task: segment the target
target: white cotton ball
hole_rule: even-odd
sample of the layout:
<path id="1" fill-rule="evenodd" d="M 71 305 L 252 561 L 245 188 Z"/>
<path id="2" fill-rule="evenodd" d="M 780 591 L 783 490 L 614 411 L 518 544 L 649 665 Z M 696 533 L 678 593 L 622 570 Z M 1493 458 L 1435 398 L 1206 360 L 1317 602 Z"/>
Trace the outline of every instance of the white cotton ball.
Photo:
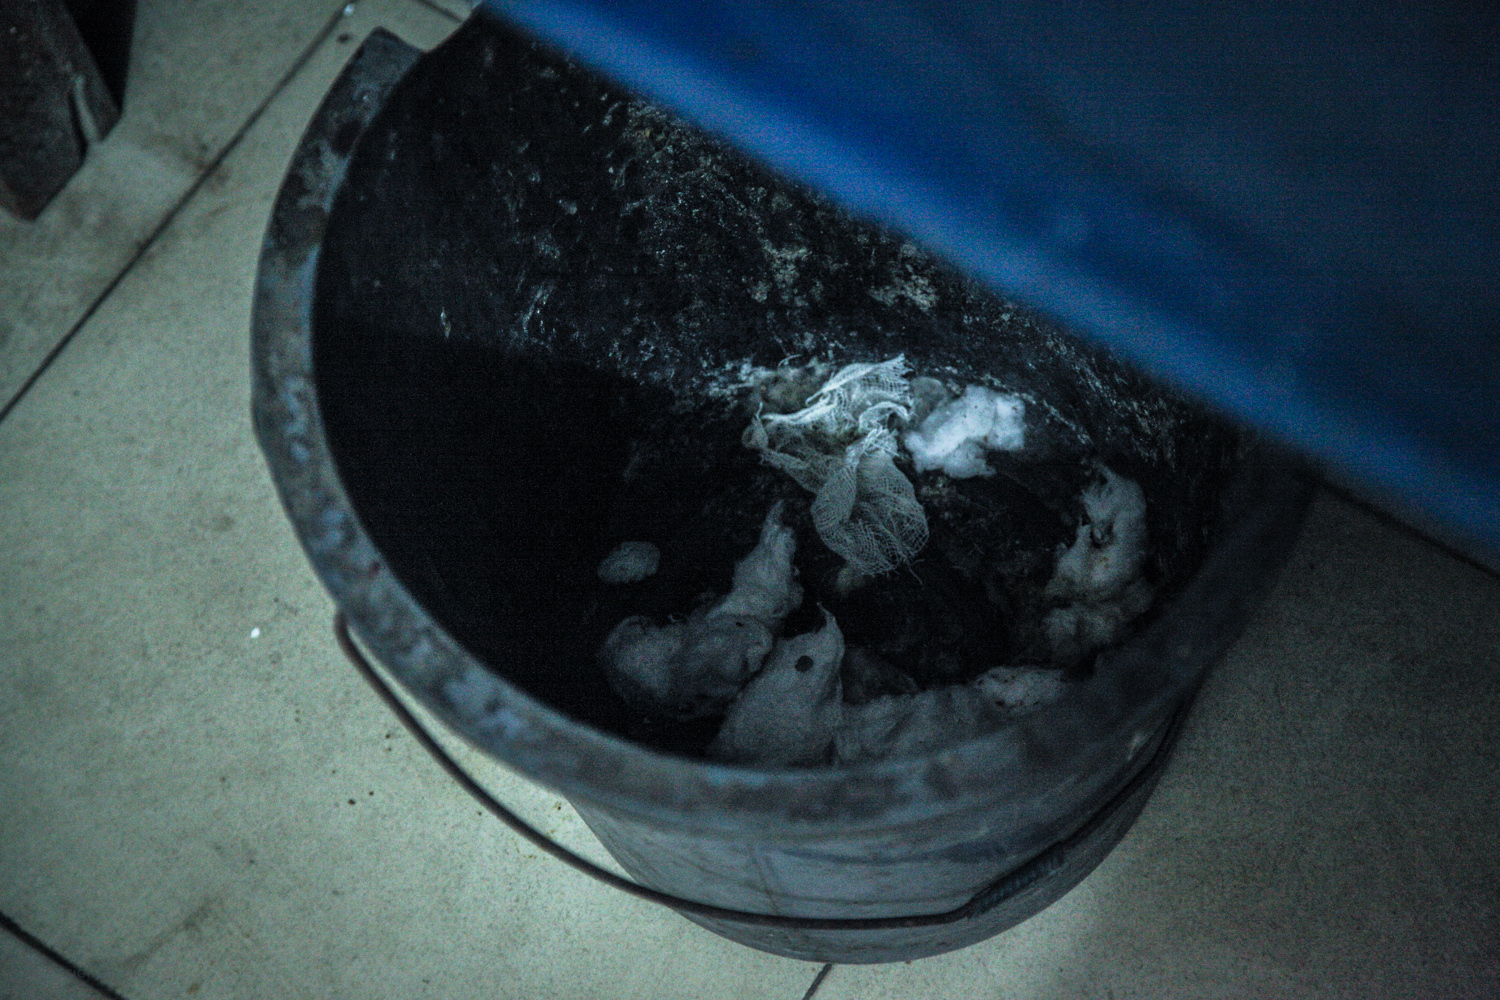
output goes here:
<path id="1" fill-rule="evenodd" d="M 700 613 L 682 621 L 658 627 L 640 615 L 624 620 L 608 635 L 600 654 L 607 681 L 625 701 L 640 710 L 684 720 L 716 714 L 730 703 L 747 680 L 761 667 L 774 642 L 771 630 L 763 623 L 751 618 L 713 616 Z"/>
<path id="2" fill-rule="evenodd" d="M 663 627 L 655 626 L 645 616 L 633 616 L 620 622 L 607 636 L 601 651 L 601 659 L 613 687 L 628 701 L 667 704 L 672 693 L 673 683 L 671 669 L 683 646 L 685 637 L 685 624 L 680 622 Z"/>
<path id="3" fill-rule="evenodd" d="M 934 461 L 929 457 L 927 461 L 918 461 L 917 466 L 919 472 L 929 471 L 937 469 L 953 478 L 975 478 L 993 475 L 994 471 L 987 463 L 983 446 L 979 440 L 966 440 L 958 443 Z"/>
<path id="4" fill-rule="evenodd" d="M 1042 623 L 1055 658 L 1063 664 L 1077 663 L 1090 653 L 1117 640 L 1126 625 L 1148 609 L 1154 594 L 1153 588 L 1143 579 L 1137 579 L 1117 595 L 1107 600 L 1078 602 L 1049 612 Z"/>
<path id="5" fill-rule="evenodd" d="M 763 670 L 751 680 L 731 706 L 708 754 L 713 758 L 730 762 L 785 766 L 826 763 L 842 712 L 840 668 L 844 652 L 843 637 L 834 619 L 825 611 L 823 629 L 777 642 Z"/>
<path id="6" fill-rule="evenodd" d="M 1025 446 L 1024 402 L 1019 396 L 988 393 L 993 407 L 993 416 L 985 442 L 987 448 L 994 451 L 1018 451 Z"/>
<path id="7" fill-rule="evenodd" d="M 844 705 L 842 719 L 835 736 L 835 759 L 842 764 L 857 764 L 932 752 L 989 733 L 1011 719 L 1038 709 L 1061 698 L 1066 689 L 1058 671 L 1035 668 L 994 668 L 968 684 L 957 684 L 906 695 L 887 695 L 857 706 Z"/>
<path id="8" fill-rule="evenodd" d="M 970 478 L 994 474 L 984 458 L 986 450 L 1019 450 L 1025 443 L 1024 402 L 1017 396 L 1001 394 L 980 386 L 969 385 L 961 397 L 938 406 L 924 419 L 916 430 L 908 431 L 902 438 L 918 473 L 939 470 L 954 478 Z"/>
<path id="9" fill-rule="evenodd" d="M 1105 468 L 1103 481 L 1087 489 L 1081 497 L 1088 519 L 1087 523 L 1080 525 L 1073 545 L 1060 556 L 1052 579 L 1045 590 L 1048 596 L 1058 598 L 1076 598 L 1087 601 L 1105 600 L 1119 593 L 1142 574 L 1147 554 L 1146 501 L 1141 486 Z"/>
<path id="10" fill-rule="evenodd" d="M 660 551 L 656 545 L 642 541 L 627 541 L 620 544 L 603 559 L 597 569 L 597 575 L 604 582 L 610 584 L 632 583 L 648 578 L 657 571 L 660 561 Z"/>
<path id="11" fill-rule="evenodd" d="M 780 522 L 782 504 L 776 503 L 767 514 L 757 546 L 736 565 L 733 590 L 722 600 L 679 621 L 661 627 L 640 616 L 625 619 L 609 634 L 600 652 L 601 663 L 610 686 L 628 703 L 640 710 L 684 720 L 722 712 L 749 678 L 759 670 L 773 646 L 773 636 L 785 616 L 802 602 L 802 591 L 794 579 L 795 533 Z"/>
<path id="12" fill-rule="evenodd" d="M 975 688 L 1001 710 L 1013 716 L 1026 714 L 1057 701 L 1064 692 L 1064 684 L 1058 671 L 1034 668 L 998 667 L 992 669 L 974 680 Z"/>
<path id="13" fill-rule="evenodd" d="M 802 602 L 802 588 L 795 582 L 793 560 L 796 548 L 795 531 L 782 523 L 783 503 L 777 500 L 770 509 L 763 523 L 758 544 L 746 557 L 736 564 L 731 592 L 710 614 L 750 616 L 764 620 L 774 628 L 788 613 Z"/>
<path id="14" fill-rule="evenodd" d="M 1049 613 L 1042 623 L 1056 661 L 1066 664 L 1077 663 L 1098 649 L 1117 640 L 1127 624 L 1148 609 L 1155 592 L 1143 577 L 1147 553 L 1146 500 L 1140 485 L 1104 467 L 1102 481 L 1088 488 L 1081 497 L 1088 521 L 1079 526 L 1074 543 L 1060 555 L 1052 578 L 1044 591 L 1048 597 L 1072 602 Z"/>
<path id="15" fill-rule="evenodd" d="M 1003 722 L 1004 717 L 990 700 L 971 685 L 951 685 L 910 695 L 891 695 L 878 698 L 859 706 L 846 705 L 842 722 L 835 737 L 835 757 L 842 764 L 856 764 L 928 753 L 975 737 L 992 730 Z"/>
<path id="16" fill-rule="evenodd" d="M 1108 541 L 1094 560 L 1093 572 L 1096 591 L 1118 591 L 1142 573 L 1146 557 L 1147 530 L 1145 497 L 1140 485 L 1105 468 L 1103 472 L 1105 482 L 1083 494 L 1083 501 L 1097 538 L 1106 537 L 1099 527 L 1106 524 Z"/>
<path id="17" fill-rule="evenodd" d="M 843 719 L 835 735 L 835 756 L 840 763 L 853 764 L 884 759 L 892 755 L 908 722 L 914 701 L 920 695 L 888 695 L 877 698 L 858 706 L 844 705 Z"/>
<path id="18" fill-rule="evenodd" d="M 910 419 L 913 424 L 920 425 L 934 411 L 952 398 L 943 383 L 937 379 L 927 376 L 917 376 L 910 379 L 910 386 L 912 397 Z"/>

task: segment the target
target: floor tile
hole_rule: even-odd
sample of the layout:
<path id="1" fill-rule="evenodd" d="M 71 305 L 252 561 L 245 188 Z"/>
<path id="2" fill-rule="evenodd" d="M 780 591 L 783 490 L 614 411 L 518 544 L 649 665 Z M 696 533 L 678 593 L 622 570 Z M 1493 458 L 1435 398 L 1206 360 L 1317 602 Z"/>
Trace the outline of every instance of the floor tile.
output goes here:
<path id="1" fill-rule="evenodd" d="M 0 928 L 0 1000 L 103 1000 L 103 995 L 40 952 L 34 949 Z"/>
<path id="2" fill-rule="evenodd" d="M 1470 998 L 1500 995 L 1500 721 L 1500 582 L 1325 495 L 1319 501 L 1285 576 L 1250 630 L 1208 682 L 1162 783 L 1134 831 L 1092 876 L 1051 909 L 989 943 L 909 965 L 837 968 L 819 992 L 820 1000 L 940 996 L 1122 1000 L 1129 998 Z"/>
<path id="3" fill-rule="evenodd" d="M 427 3 L 460 21 L 466 19 L 471 12 L 474 4 L 466 0 L 419 0 L 419 2 Z"/>
<path id="4" fill-rule="evenodd" d="M 270 206 L 291 151 L 321 95 L 360 37 L 380 22 L 417 44 L 433 44 L 454 22 L 408 0 L 368 0 L 280 98 L 0 427 L 0 575 L 9 590 L 0 612 L 0 799 L 16 805 L 0 812 L 0 907 L 131 1000 L 165 997 L 571 997 L 628 998 L 800 997 L 816 968 L 739 948 L 668 913 L 601 888 L 540 855 L 478 810 L 404 735 L 338 654 L 329 630 L 331 607 L 296 545 L 251 437 L 248 415 L 248 322 L 255 263 Z M 488 764 L 483 777 L 559 838 L 599 850 L 561 800 Z"/>
<path id="5" fill-rule="evenodd" d="M 335 0 L 139 0 L 122 120 L 37 220 L 26 223 L 0 211 L 0 259 L 6 263 L 0 286 L 0 409 L 6 404 L 123 268 L 178 201 L 342 6 Z"/>

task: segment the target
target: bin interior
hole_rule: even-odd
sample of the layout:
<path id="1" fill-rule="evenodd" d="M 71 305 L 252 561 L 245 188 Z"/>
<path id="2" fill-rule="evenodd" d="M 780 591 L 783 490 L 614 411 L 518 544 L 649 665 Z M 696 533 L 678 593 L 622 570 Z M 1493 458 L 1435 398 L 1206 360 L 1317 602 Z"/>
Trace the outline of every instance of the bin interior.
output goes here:
<path id="1" fill-rule="evenodd" d="M 752 548 L 768 505 L 781 498 L 799 532 L 798 569 L 808 596 L 789 633 L 814 622 L 821 601 L 853 636 L 917 628 L 922 650 L 947 641 L 962 667 L 1022 661 L 1034 651 L 1040 587 L 1077 524 L 1077 495 L 1100 463 L 1139 482 L 1147 496 L 1151 549 L 1147 572 L 1162 608 L 1206 552 L 1220 488 L 1234 470 L 1243 442 L 1227 425 L 1023 307 L 988 292 L 902 238 L 856 219 L 619 88 L 491 22 L 472 23 L 410 71 L 357 144 L 322 240 L 313 313 L 315 385 L 329 444 L 357 514 L 398 578 L 450 633 L 499 674 L 576 719 L 670 752 L 697 755 L 719 720 L 667 724 L 630 712 L 606 683 L 596 655 L 606 633 L 631 613 L 663 619 L 728 590 L 734 562 Z M 744 373 L 786 365 L 884 360 L 895 355 L 956 385 L 980 380 L 1027 397 L 1035 438 L 1021 455 L 995 459 L 997 475 L 964 482 L 929 518 L 934 535 L 919 559 L 849 601 L 830 589 L 838 560 L 818 544 L 806 521 L 810 496 L 740 443 L 753 406 Z M 619 541 L 642 538 L 662 546 L 662 571 L 627 589 L 602 584 L 595 567 Z M 903 666 L 921 687 L 946 682 L 943 672 L 914 653 Z"/>

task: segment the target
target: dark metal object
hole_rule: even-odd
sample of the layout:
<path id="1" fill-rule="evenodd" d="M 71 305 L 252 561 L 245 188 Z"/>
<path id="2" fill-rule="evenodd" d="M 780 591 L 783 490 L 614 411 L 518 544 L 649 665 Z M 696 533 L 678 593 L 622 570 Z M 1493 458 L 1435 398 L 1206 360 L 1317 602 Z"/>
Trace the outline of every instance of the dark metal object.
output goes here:
<path id="1" fill-rule="evenodd" d="M 519 836 L 578 871 L 627 894 L 686 914 L 743 924 L 793 929 L 862 931 L 939 926 L 978 917 L 1068 866 L 1070 853 L 1089 841 L 1101 828 L 1133 805 L 1137 808 L 1159 778 L 1191 706 L 1186 700 L 1167 722 L 1164 731 L 1153 740 L 1156 749 L 1109 800 L 1074 831 L 1016 869 L 997 877 L 962 906 L 940 913 L 871 918 L 814 918 L 735 910 L 683 898 L 626 880 L 563 847 L 525 822 L 486 791 L 435 740 L 396 695 L 355 644 L 343 612 L 335 616 L 334 632 L 342 651 L 407 730 L 436 761 L 466 792 Z"/>
<path id="2" fill-rule="evenodd" d="M 0 206 L 25 219 L 35 219 L 78 169 L 91 146 L 107 135 L 119 118 L 119 108 L 62 0 L 8 0 L 0 5 Z"/>
<path id="3" fill-rule="evenodd" d="M 808 0 L 776 4 L 721 0 L 486 0 L 541 37 L 714 130 L 776 167 L 907 233 L 990 283 L 1333 466 L 1398 514 L 1415 508 L 1493 566 L 1500 564 L 1500 163 L 1500 19 L 1495 4 L 1336 0 L 1299 4 L 1150 0 L 1118 6 L 980 1 L 940 4 L 908 0 Z"/>
<path id="4" fill-rule="evenodd" d="M 396 192 L 399 212 L 416 233 L 402 246 L 366 246 L 373 253 L 430 252 L 435 289 L 464 288 L 453 273 L 477 263 L 468 301 L 427 302 L 418 283 L 402 314 L 318 328 L 317 282 L 328 279 L 325 240 L 337 196 L 348 204 L 393 193 L 344 184 L 356 149 L 368 170 L 411 139 L 373 121 L 417 56 L 393 38 L 379 33 L 368 40 L 329 93 L 294 159 L 272 215 L 261 263 L 252 325 L 255 427 L 281 497 L 313 565 L 358 634 L 398 681 L 465 738 L 515 769 L 567 796 L 635 879 L 674 895 L 745 913 L 762 906 L 814 919 L 883 919 L 930 907 L 941 914 L 974 899 L 998 871 L 1012 870 L 1067 839 L 1132 781 L 1211 663 L 1228 648 L 1294 540 L 1310 489 L 1260 452 L 1199 513 L 1213 527 L 1208 555 L 1144 631 L 1113 652 L 1076 694 L 1000 733 L 926 757 L 853 768 L 773 771 L 719 766 L 651 750 L 559 709 L 514 679 L 529 667 L 524 651 L 479 658 L 455 637 L 475 624 L 459 617 L 423 577 L 419 539 L 398 537 L 403 513 L 412 536 L 449 530 L 412 507 L 355 504 L 349 482 L 369 493 L 381 478 L 441 471 L 450 460 L 420 447 L 389 406 L 360 410 L 367 434 L 389 446 L 384 466 L 353 477 L 331 442 L 324 390 L 344 379 L 410 377 L 430 389 L 462 392 L 466 383 L 433 382 L 408 349 L 444 335 L 445 309 L 489 308 L 489 292 L 514 286 L 483 278 L 491 257 L 471 253 L 461 223 L 486 227 L 493 186 L 457 186 L 473 203 L 458 225 L 426 214 L 421 192 Z M 1150 792 L 1145 781 L 1049 874 L 978 898 L 974 919 L 932 928 L 826 932 L 690 917 L 734 939 L 783 954 L 843 961 L 882 961 L 935 953 L 982 939 L 1034 913 L 1078 883 L 1124 833 Z M 472 23 L 431 59 L 427 78 L 456 59 L 515 69 L 495 55 L 485 26 Z M 413 135 L 431 148 L 457 142 L 460 162 L 484 174 L 495 161 L 472 153 L 469 134 L 433 128 Z M 554 587 L 555 570 L 535 563 L 510 582 L 512 590 Z M 319 338 L 363 367 L 318 369 Z M 461 96 L 439 85 L 432 116 L 467 107 Z M 443 428 L 453 415 L 435 406 L 413 411 Z M 504 507 L 490 514 L 479 496 L 470 510 L 476 519 L 507 517 Z M 512 314 L 490 332 L 503 338 L 523 317 Z M 762 865 L 790 874 L 774 892 Z M 519 520 L 502 536 L 510 538 L 537 527 Z M 531 139 L 568 138 L 539 124 Z M 809 899 L 803 884 L 840 890 Z M 487 357 L 491 370 L 509 361 L 503 350 Z M 559 69 L 532 61 L 540 81 Z M 386 279 L 410 281 L 405 263 Z M 346 230 L 340 254 L 355 253 Z M 366 306 L 384 302 L 370 286 Z M 480 351 L 462 356 L 485 366 Z M 475 130 L 489 119 L 476 110 Z"/>
<path id="5" fill-rule="evenodd" d="M 831 971 L 833 967 L 833 963 L 825 963 L 817 974 L 801 1000 L 811 1000 L 816 994 L 819 988 Z"/>

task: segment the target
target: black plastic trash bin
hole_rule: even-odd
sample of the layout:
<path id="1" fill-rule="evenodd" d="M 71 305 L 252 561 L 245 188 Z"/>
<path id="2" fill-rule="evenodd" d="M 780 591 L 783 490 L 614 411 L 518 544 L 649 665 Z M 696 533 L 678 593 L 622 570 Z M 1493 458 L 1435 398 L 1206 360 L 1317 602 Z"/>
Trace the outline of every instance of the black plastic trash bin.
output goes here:
<path id="1" fill-rule="evenodd" d="M 783 955 L 830 962 L 893 962 L 955 949 L 991 936 L 1041 910 L 1081 880 L 1122 837 L 1149 797 L 1180 719 L 1205 671 L 1231 644 L 1298 532 L 1310 488 L 1233 431 L 1037 318 L 981 290 L 909 244 L 846 216 L 493 21 L 477 17 L 427 57 L 379 32 L 366 42 L 326 97 L 286 175 L 262 252 L 253 323 L 255 428 L 287 510 L 313 565 L 365 644 L 404 687 L 478 748 L 568 798 L 616 859 L 640 882 L 688 899 L 791 921 L 691 918 L 734 940 Z M 1161 598 L 1136 633 L 1081 674 L 1064 699 L 993 734 L 922 756 L 848 768 L 759 769 L 711 763 L 661 733 L 633 728 L 590 654 L 593 567 L 610 544 L 604 514 L 632 442 L 617 424 L 648 411 L 711 436 L 721 374 L 748 359 L 771 365 L 801 344 L 816 352 L 834 343 L 853 360 L 904 352 L 918 363 L 991 371 L 1054 399 L 1057 412 L 1142 481 L 1151 506 Z M 733 448 L 678 478 L 664 504 L 748 467 Z M 835 929 L 797 918 L 873 919 L 918 918 Z M 906 294 L 869 295 L 873 279 L 905 275 Z M 970 903 L 961 920 L 922 921 Z"/>

